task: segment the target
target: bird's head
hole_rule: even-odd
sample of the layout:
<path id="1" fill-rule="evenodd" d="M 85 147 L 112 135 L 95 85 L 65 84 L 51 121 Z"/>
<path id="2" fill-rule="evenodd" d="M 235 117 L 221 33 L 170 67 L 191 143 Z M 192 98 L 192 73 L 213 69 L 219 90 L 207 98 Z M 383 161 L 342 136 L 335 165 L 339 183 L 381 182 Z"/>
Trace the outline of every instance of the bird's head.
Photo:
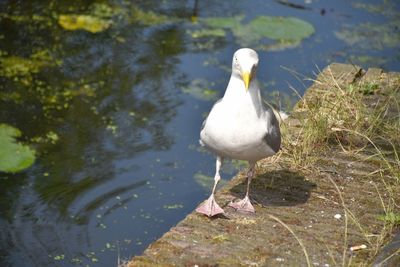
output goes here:
<path id="1" fill-rule="evenodd" d="M 259 59 L 258 58 L 258 54 L 253 50 L 249 48 L 241 48 L 235 52 L 233 56 L 232 69 L 232 74 L 237 76 L 243 80 L 246 90 L 248 90 L 250 82 L 255 78 L 257 68 Z"/>

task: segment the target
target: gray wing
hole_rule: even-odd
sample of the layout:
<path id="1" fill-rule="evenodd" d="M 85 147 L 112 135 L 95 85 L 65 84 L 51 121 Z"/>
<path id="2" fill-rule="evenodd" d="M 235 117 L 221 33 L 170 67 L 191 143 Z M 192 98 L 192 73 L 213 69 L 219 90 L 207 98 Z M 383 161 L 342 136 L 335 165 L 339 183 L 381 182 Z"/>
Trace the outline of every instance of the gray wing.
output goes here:
<path id="1" fill-rule="evenodd" d="M 281 144 L 281 135 L 280 131 L 279 122 L 276 117 L 273 111 L 273 107 L 272 107 L 267 103 L 263 102 L 264 108 L 266 113 L 268 113 L 268 117 L 270 121 L 266 123 L 269 125 L 269 131 L 267 131 L 263 138 L 263 140 L 273 151 L 278 152 L 280 148 Z"/>

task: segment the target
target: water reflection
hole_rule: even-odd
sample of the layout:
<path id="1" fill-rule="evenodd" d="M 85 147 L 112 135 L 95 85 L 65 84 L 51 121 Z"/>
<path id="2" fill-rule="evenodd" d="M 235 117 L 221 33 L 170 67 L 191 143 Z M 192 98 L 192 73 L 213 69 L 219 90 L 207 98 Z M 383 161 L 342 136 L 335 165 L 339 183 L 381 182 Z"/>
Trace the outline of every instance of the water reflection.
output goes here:
<path id="1" fill-rule="evenodd" d="M 53 1 L 39 9 L 38 5 L 31 5 L 20 2 L 5 6 L 9 13 L 15 16 L 2 19 L 3 33 L 8 40 L 0 50 L 28 59 L 32 51 L 48 50 L 53 60 L 60 61 L 60 67 L 44 66 L 34 71 L 16 75 L 14 79 L 1 77 L 6 93 L 12 90 L 20 92 L 18 101 L 5 101 L 5 113 L 2 113 L 1 120 L 20 127 L 28 137 L 42 136 L 50 130 L 56 132 L 59 141 L 54 145 L 45 143 L 36 145 L 40 155 L 36 166 L 24 174 L 12 175 L 2 174 L 2 190 L 6 190 L 1 198 L 2 233 L 1 260 L 6 265 L 52 266 L 55 261 L 68 265 L 73 261 L 79 263 L 85 260 L 95 262 L 98 257 L 92 248 L 105 245 L 92 243 L 90 229 L 106 228 L 105 219 L 113 212 L 138 198 L 138 192 L 149 186 L 149 180 L 141 169 L 148 166 L 136 163 L 134 158 L 147 151 L 169 150 L 175 139 L 165 128 L 176 114 L 176 109 L 183 102 L 178 95 L 179 89 L 186 81 L 176 69 L 179 54 L 185 51 L 182 28 L 171 26 L 151 30 L 133 25 L 122 26 L 116 25 L 113 32 L 94 35 L 84 31 L 64 32 L 54 21 L 44 27 L 41 20 L 33 24 L 28 24 L 32 14 L 52 12 Z M 81 5 L 82 10 L 89 7 Z M 93 224 L 93 218 L 99 219 Z"/>

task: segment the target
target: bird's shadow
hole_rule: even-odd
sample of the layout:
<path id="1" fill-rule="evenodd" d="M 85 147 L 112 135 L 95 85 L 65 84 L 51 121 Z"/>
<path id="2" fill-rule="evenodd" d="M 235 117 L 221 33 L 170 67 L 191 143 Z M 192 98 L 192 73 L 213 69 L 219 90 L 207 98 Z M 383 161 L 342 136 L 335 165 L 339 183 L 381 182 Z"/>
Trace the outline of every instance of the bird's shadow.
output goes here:
<path id="1" fill-rule="evenodd" d="M 256 203 L 265 206 L 293 206 L 304 203 L 307 201 L 310 196 L 312 189 L 316 187 L 316 184 L 306 180 L 303 176 L 298 174 L 298 173 L 287 170 L 279 170 L 275 171 L 272 171 L 257 175 L 252 180 L 250 187 L 250 191 L 249 195 L 251 200 Z M 244 179 L 244 181 L 230 189 L 230 193 L 237 198 L 243 198 L 246 192 L 247 179 Z"/>

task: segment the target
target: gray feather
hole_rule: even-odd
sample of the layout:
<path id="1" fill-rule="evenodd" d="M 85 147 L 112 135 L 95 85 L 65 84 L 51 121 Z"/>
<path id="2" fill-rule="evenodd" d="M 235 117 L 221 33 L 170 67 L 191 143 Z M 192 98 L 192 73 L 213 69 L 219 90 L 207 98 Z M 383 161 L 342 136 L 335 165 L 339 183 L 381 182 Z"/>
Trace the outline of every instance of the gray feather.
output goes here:
<path id="1" fill-rule="evenodd" d="M 263 106 L 266 108 L 266 112 L 268 112 L 270 116 L 270 131 L 265 134 L 263 138 L 263 140 L 274 152 L 278 152 L 280 148 L 281 144 L 281 137 L 279 123 L 271 107 L 269 106 Z"/>

